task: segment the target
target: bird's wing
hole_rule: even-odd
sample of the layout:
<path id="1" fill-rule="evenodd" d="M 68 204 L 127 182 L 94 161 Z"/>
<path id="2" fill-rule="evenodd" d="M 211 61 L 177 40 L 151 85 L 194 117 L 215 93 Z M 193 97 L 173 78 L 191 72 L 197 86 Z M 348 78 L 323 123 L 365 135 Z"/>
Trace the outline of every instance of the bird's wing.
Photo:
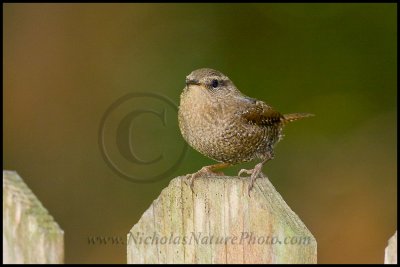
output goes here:
<path id="1" fill-rule="evenodd" d="M 239 112 L 241 117 L 245 119 L 247 122 L 255 124 L 261 126 L 270 126 L 278 124 L 282 122 L 285 118 L 280 113 L 268 105 L 264 102 L 248 97 L 244 97 L 240 106 L 242 107 Z"/>

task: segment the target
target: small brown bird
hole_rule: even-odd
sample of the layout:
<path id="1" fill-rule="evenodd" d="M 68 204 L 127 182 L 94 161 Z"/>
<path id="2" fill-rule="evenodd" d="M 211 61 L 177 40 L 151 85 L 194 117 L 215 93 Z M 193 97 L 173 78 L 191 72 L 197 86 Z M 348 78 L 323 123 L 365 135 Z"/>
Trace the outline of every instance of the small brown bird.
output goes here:
<path id="1" fill-rule="evenodd" d="M 281 114 L 262 101 L 245 96 L 240 92 L 229 78 L 218 71 L 207 68 L 203 68 L 194 71 L 186 77 L 186 85 L 180 97 L 180 103 L 178 115 L 179 125 L 182 135 L 189 145 L 204 155 L 221 163 L 203 167 L 195 173 L 187 175 L 191 189 L 195 178 L 203 176 L 224 175 L 215 171 L 229 166 L 257 159 L 262 160 L 251 170 L 242 169 L 238 174 L 239 176 L 244 173 L 252 175 L 248 191 L 249 195 L 257 176 L 265 177 L 261 171 L 264 164 L 274 157 L 273 149 L 275 144 L 282 138 L 281 132 L 284 125 L 289 122 L 314 115 L 306 113 Z"/>

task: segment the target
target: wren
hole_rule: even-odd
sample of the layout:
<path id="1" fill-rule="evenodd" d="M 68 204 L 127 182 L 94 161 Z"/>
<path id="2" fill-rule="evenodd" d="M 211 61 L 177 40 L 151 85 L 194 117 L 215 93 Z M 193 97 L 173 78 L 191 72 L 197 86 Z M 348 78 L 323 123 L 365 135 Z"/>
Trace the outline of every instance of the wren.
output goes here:
<path id="1" fill-rule="evenodd" d="M 304 113 L 282 114 L 264 102 L 244 95 L 237 88 L 229 78 L 220 72 L 209 68 L 202 68 L 194 71 L 186 77 L 186 86 L 181 94 L 178 115 L 179 125 L 182 135 L 189 145 L 199 152 L 220 163 L 209 166 L 205 166 L 195 173 L 186 176 L 193 191 L 193 183 L 195 178 L 205 176 L 224 175 L 217 170 L 256 159 L 262 160 L 252 170 L 243 169 L 239 171 L 238 176 L 244 173 L 252 176 L 248 189 L 249 195 L 257 177 L 266 177 L 262 172 L 262 168 L 265 163 L 274 158 L 274 145 L 281 140 L 283 127 L 289 122 L 312 116 L 314 114 Z"/>

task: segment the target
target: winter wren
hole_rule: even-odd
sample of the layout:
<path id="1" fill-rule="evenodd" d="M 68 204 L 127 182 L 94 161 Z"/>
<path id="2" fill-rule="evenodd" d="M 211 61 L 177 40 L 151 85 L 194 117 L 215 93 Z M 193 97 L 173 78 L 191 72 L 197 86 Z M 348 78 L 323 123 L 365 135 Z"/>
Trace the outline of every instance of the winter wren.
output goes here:
<path id="1" fill-rule="evenodd" d="M 295 120 L 312 116 L 312 114 L 304 113 L 287 114 L 283 115 L 262 101 L 243 95 L 228 77 L 218 71 L 207 68 L 203 68 L 194 71 L 186 77 L 186 85 L 181 95 L 178 116 L 180 130 L 185 140 L 196 150 L 220 163 L 204 167 L 195 173 L 187 175 L 192 189 L 194 179 L 201 176 L 224 175 L 214 171 L 233 165 L 257 159 L 262 160 L 251 170 L 241 169 L 238 175 L 245 173 L 251 175 L 248 191 L 249 194 L 257 177 L 265 177 L 261 171 L 264 164 L 274 157 L 274 145 L 282 138 L 281 131 L 285 124 Z"/>

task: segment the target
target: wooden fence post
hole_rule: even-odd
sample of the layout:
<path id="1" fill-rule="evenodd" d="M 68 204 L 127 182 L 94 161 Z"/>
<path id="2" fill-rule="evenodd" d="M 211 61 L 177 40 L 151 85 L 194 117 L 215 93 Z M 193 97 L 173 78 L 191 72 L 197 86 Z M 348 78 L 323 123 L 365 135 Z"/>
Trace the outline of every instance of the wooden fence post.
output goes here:
<path id="1" fill-rule="evenodd" d="M 64 245 L 63 232 L 47 211 L 17 173 L 12 171 L 3 171 L 3 263 L 63 263 L 64 257 Z"/>
<path id="2" fill-rule="evenodd" d="M 388 244 L 388 245 L 385 250 L 385 256 L 384 263 L 387 264 L 397 264 L 397 230 L 394 235 L 389 239 Z"/>
<path id="3" fill-rule="evenodd" d="M 186 184 L 183 177 L 177 177 L 170 182 L 169 186 L 162 191 L 160 195 L 144 213 L 138 223 L 132 228 L 127 237 L 127 263 L 317 263 L 317 245 L 316 240 L 299 218 L 288 206 L 267 178 L 258 178 L 249 198 L 247 191 L 249 179 L 236 177 L 221 177 L 199 178 L 194 181 L 194 194 Z"/>

